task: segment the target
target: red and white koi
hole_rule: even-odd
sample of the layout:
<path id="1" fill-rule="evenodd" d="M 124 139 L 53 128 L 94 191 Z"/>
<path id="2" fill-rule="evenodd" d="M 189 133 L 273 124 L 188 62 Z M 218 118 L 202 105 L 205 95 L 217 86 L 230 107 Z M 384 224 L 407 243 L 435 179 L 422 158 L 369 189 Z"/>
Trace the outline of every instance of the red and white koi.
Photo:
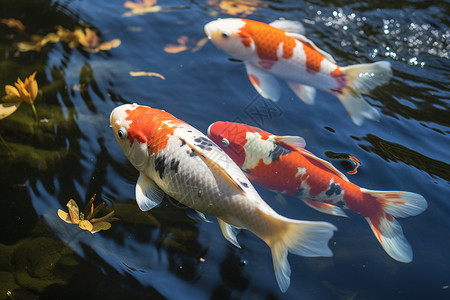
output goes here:
<path id="1" fill-rule="evenodd" d="M 204 29 L 207 36 L 216 46 L 235 58 L 244 61 L 250 81 L 262 97 L 276 101 L 280 99 L 280 87 L 276 77 L 286 80 L 289 86 L 297 96 L 307 104 L 314 104 L 316 89 L 331 93 L 339 98 L 355 124 L 362 125 L 363 118 L 376 119 L 380 116 L 378 111 L 367 103 L 363 98 L 361 94 L 367 93 L 377 86 L 387 83 L 392 75 L 390 63 L 385 61 L 368 64 L 361 64 L 344 67 L 338 66 L 332 56 L 319 48 L 310 40 L 303 35 L 303 28 L 300 23 L 286 20 L 278 20 L 269 24 L 246 19 L 228 18 L 213 21 L 205 25 Z"/>
<path id="2" fill-rule="evenodd" d="M 336 229 L 332 224 L 325 222 L 314 222 L 289 219 L 278 214 L 264 202 L 245 175 L 232 159 L 207 137 L 195 128 L 164 111 L 134 104 L 127 104 L 113 109 L 110 118 L 110 123 L 118 143 L 129 160 L 140 173 L 136 188 L 136 199 L 141 210 L 149 210 L 158 205 L 166 194 L 183 204 L 194 209 L 204 218 L 203 213 L 217 217 L 220 228 L 225 238 L 235 246 L 240 247 L 236 237 L 239 228 L 246 228 L 262 239 L 271 248 L 276 278 L 281 290 L 286 291 L 290 283 L 290 267 L 286 257 L 288 252 L 305 256 L 333 256 L 327 244 Z"/>
<path id="3" fill-rule="evenodd" d="M 413 255 L 411 247 L 404 235 L 401 227 L 394 217 L 407 217 L 419 214 L 427 208 L 427 202 L 421 195 L 413 193 L 400 191 L 375 191 L 359 187 L 348 180 L 346 176 L 339 171 L 330 163 L 317 157 L 304 149 L 305 143 L 304 138 L 292 136 L 278 136 L 248 125 L 229 122 L 215 122 L 208 129 L 208 136 L 224 150 L 241 168 L 253 183 L 277 192 L 298 197 L 311 207 L 321 212 L 333 215 L 346 216 L 342 208 L 361 214 L 367 221 L 376 237 L 388 254 L 393 258 L 402 262 L 412 262 Z"/>

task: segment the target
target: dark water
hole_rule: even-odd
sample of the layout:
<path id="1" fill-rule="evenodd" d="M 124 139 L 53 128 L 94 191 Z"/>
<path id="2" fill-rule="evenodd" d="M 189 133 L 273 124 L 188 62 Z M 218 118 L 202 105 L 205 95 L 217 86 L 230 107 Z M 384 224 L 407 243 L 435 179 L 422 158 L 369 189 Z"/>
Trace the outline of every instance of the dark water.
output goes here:
<path id="1" fill-rule="evenodd" d="M 392 64 L 394 75 L 390 83 L 365 98 L 382 113 L 379 122 L 367 121 L 360 128 L 354 125 L 334 96 L 318 92 L 315 106 L 304 105 L 284 84 L 281 100 L 275 104 L 263 100 L 251 86 L 241 63 L 232 61 L 210 43 L 194 52 L 197 42 L 204 38 L 203 25 L 216 18 L 231 16 L 205 1 L 159 1 L 162 11 L 127 17 L 124 1 L 35 1 L 0 0 L 0 18 L 20 19 L 27 28 L 23 33 L 0 24 L 0 88 L 36 71 L 40 92 L 35 103 L 40 122 L 35 125 L 31 108 L 24 104 L 12 115 L 0 121 L 0 133 L 8 145 L 0 144 L 0 298 L 8 298 L 7 291 L 16 299 L 52 298 L 171 299 L 448 299 L 450 295 L 450 201 L 449 197 L 450 101 L 450 26 L 448 1 L 390 1 L 386 2 L 320 1 L 261 1 L 246 16 L 266 23 L 282 17 L 303 22 L 308 37 L 343 65 L 387 60 Z M 257 188 L 263 198 L 279 213 L 296 219 L 329 221 L 340 229 L 330 241 L 333 258 L 308 258 L 290 255 L 291 285 L 285 295 L 280 292 L 275 280 L 269 248 L 255 236 L 243 230 L 238 237 L 243 249 L 238 249 L 224 239 L 217 224 L 203 222 L 191 211 L 168 199 L 150 212 L 139 212 L 134 199 L 134 187 L 138 174 L 120 150 L 109 127 L 109 115 L 114 106 L 134 102 L 166 110 L 205 132 L 210 123 L 219 120 L 236 120 L 258 126 L 280 135 L 300 135 L 306 139 L 308 150 L 325 159 L 328 152 L 353 154 L 363 164 L 349 180 L 365 188 L 385 190 L 405 190 L 422 194 L 428 200 L 429 208 L 418 216 L 398 220 L 414 250 L 414 261 L 408 264 L 396 262 L 385 253 L 361 216 L 351 213 L 348 219 L 317 213 L 293 198 L 281 204 L 272 192 Z M 55 30 L 58 24 L 70 30 L 86 26 L 97 30 L 102 41 L 121 39 L 121 45 L 115 49 L 91 53 L 80 47 L 72 49 L 65 43 L 48 44 L 40 51 L 18 52 L 16 42 L 30 39 L 32 34 L 44 35 Z M 72 198 L 82 207 L 96 192 L 96 206 L 104 200 L 120 219 L 110 229 L 93 235 L 59 219 L 56 212 Z M 179 36 L 188 36 L 188 50 L 174 54 L 163 51 L 166 44 L 176 44 Z M 343 173 L 353 168 L 346 161 L 329 159 Z M 129 72 L 157 72 L 166 77 L 132 77 Z"/>

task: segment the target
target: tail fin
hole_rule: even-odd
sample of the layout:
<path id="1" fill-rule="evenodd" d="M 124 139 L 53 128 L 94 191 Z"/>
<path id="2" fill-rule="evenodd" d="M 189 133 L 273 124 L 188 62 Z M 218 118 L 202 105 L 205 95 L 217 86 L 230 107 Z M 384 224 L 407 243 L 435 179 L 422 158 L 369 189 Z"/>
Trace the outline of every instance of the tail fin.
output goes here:
<path id="1" fill-rule="evenodd" d="M 375 63 L 354 65 L 340 68 L 341 70 L 347 77 L 347 84 L 341 93 L 336 93 L 336 95 L 344 106 L 355 124 L 361 125 L 364 117 L 370 119 L 378 119 L 379 115 L 378 111 L 367 103 L 363 98 L 361 94 L 367 93 L 371 90 L 390 81 L 392 74 L 390 63 L 385 61 L 381 61 Z"/>
<path id="2" fill-rule="evenodd" d="M 384 249 L 393 259 L 407 263 L 412 261 L 413 255 L 411 246 L 404 236 L 403 231 L 400 225 L 393 217 L 405 217 L 418 215 L 427 208 L 427 202 L 421 195 L 409 192 L 389 191 L 372 191 L 361 188 L 362 192 L 370 195 L 376 198 L 383 208 L 383 213 L 378 215 L 366 218 L 373 232 Z"/>
<path id="3" fill-rule="evenodd" d="M 279 215 L 273 216 L 266 215 L 266 218 L 269 222 L 272 233 L 269 235 L 259 235 L 269 246 L 271 249 L 276 279 L 281 291 L 285 292 L 288 288 L 290 284 L 290 266 L 287 259 L 288 252 L 298 255 L 310 257 L 321 256 L 329 257 L 333 255 L 331 250 L 328 246 L 328 242 L 337 228 L 332 224 L 325 222 L 299 221 L 286 218 Z"/>

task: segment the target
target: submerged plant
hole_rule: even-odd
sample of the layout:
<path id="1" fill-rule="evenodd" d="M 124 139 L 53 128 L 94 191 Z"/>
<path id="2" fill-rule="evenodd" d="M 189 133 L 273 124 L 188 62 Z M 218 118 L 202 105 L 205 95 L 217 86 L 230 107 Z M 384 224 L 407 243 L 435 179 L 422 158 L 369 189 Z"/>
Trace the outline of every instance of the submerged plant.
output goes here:
<path id="1" fill-rule="evenodd" d="M 81 229 L 89 231 L 93 234 L 101 230 L 107 230 L 111 228 L 110 222 L 115 221 L 120 219 L 114 217 L 115 212 L 112 211 L 103 217 L 99 218 L 94 218 L 103 206 L 104 206 L 105 202 L 101 203 L 100 205 L 95 208 L 93 204 L 96 195 L 94 194 L 86 206 L 82 213 L 80 212 L 78 206 L 74 200 L 70 199 L 67 205 L 69 213 L 66 212 L 58 208 L 58 215 L 61 219 L 67 223 L 78 225 Z"/>
<path id="2" fill-rule="evenodd" d="M 38 119 L 37 112 L 34 103 L 38 93 L 38 85 L 35 79 L 36 71 L 33 74 L 26 78 L 24 82 L 19 78 L 17 80 L 14 84 L 16 86 L 8 85 L 5 86 L 5 91 L 6 95 L 2 97 L 3 103 L 0 103 L 0 120 L 10 115 L 15 112 L 23 101 L 31 106 L 37 123 Z"/>

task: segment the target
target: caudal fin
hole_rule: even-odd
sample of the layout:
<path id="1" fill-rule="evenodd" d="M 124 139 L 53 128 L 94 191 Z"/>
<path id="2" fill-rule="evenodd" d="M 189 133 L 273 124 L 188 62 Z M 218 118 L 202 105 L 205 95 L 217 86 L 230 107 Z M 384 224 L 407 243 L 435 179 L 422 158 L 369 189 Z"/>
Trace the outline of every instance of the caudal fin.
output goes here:
<path id="1" fill-rule="evenodd" d="M 383 61 L 369 64 L 359 64 L 340 68 L 341 72 L 346 75 L 346 86 L 341 92 L 337 92 L 336 95 L 344 106 L 355 124 L 360 125 L 362 124 L 364 118 L 373 119 L 378 119 L 379 115 L 378 111 L 367 103 L 363 98 L 362 95 L 368 92 L 376 87 L 384 84 L 388 82 L 392 76 L 392 70 L 389 62 Z"/>
<path id="2" fill-rule="evenodd" d="M 276 217 L 270 216 L 266 216 L 273 231 L 270 235 L 259 235 L 269 246 L 271 249 L 275 274 L 280 289 L 283 293 L 287 290 L 290 284 L 290 266 L 287 259 L 288 252 L 298 255 L 310 257 L 322 256 L 329 257 L 333 255 L 331 250 L 328 246 L 328 242 L 337 228 L 332 224 L 325 222 L 299 221 L 290 219 L 277 215 Z"/>
<path id="3" fill-rule="evenodd" d="M 427 202 L 421 195 L 409 192 L 389 191 L 374 191 L 360 188 L 362 192 L 376 198 L 378 202 L 382 205 L 383 211 L 379 214 L 366 218 L 373 232 L 384 249 L 393 259 L 407 263 L 412 261 L 413 257 L 412 249 L 409 243 L 406 239 L 400 224 L 396 221 L 394 217 L 405 217 L 418 215 L 427 208 Z"/>

